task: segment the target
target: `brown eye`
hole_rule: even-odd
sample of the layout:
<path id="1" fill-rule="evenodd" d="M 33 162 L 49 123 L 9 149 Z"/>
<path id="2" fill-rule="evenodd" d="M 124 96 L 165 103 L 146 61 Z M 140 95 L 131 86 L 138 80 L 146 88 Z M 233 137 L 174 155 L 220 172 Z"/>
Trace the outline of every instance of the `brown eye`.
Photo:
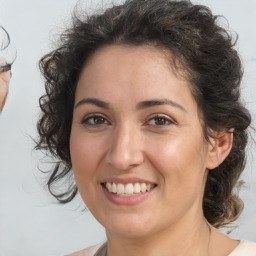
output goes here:
<path id="1" fill-rule="evenodd" d="M 95 124 L 103 124 L 105 121 L 106 120 L 102 117 L 94 117 L 93 120 Z"/>
<path id="2" fill-rule="evenodd" d="M 170 118 L 163 116 L 156 116 L 152 118 L 147 122 L 148 125 L 153 126 L 165 126 L 173 124 L 173 122 Z"/>
<path id="3" fill-rule="evenodd" d="M 106 118 L 102 117 L 104 116 L 96 115 L 91 115 L 89 116 L 84 119 L 83 119 L 81 123 L 84 125 L 93 126 L 98 126 L 102 125 L 109 124 L 109 123 Z"/>
<path id="4" fill-rule="evenodd" d="M 166 118 L 158 117 L 160 118 L 155 118 L 155 124 L 158 125 L 164 125 L 168 123 L 168 120 Z"/>

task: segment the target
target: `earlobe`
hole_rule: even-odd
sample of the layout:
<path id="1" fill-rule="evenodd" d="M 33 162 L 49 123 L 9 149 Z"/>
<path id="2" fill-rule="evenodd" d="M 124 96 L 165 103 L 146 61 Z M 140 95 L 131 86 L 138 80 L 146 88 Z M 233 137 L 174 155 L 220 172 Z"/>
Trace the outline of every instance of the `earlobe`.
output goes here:
<path id="1" fill-rule="evenodd" d="M 215 136 L 214 138 L 210 138 L 210 140 L 208 152 L 208 159 L 206 168 L 209 169 L 213 169 L 220 165 L 227 157 L 229 154 L 232 148 L 233 138 L 233 129 L 228 130 L 230 131 L 224 132 L 219 132 L 214 134 Z"/>

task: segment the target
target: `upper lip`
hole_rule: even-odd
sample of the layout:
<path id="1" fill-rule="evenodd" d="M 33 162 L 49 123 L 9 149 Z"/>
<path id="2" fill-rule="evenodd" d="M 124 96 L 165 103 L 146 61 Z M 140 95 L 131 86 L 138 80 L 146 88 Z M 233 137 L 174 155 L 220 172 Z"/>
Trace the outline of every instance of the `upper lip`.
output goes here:
<path id="1" fill-rule="evenodd" d="M 116 177 L 108 177 L 110 178 L 106 178 L 100 183 L 114 183 L 127 184 L 131 183 L 133 184 L 138 183 L 155 184 L 157 183 L 144 179 L 135 177 L 124 178 Z"/>

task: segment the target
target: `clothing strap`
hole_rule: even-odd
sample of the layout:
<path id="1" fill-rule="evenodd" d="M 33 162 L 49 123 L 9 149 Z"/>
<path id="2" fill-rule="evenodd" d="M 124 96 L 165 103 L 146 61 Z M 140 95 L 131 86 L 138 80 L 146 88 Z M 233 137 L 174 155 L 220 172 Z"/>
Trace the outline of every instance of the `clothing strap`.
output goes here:
<path id="1" fill-rule="evenodd" d="M 107 256 L 107 242 L 103 244 L 97 251 L 94 255 L 95 256 Z"/>

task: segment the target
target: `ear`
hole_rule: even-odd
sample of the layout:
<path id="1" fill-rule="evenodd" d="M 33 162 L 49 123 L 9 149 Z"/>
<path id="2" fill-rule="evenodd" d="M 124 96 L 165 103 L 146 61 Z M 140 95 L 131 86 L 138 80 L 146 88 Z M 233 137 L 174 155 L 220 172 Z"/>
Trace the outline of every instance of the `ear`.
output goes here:
<path id="1" fill-rule="evenodd" d="M 208 156 L 206 168 L 209 169 L 213 169 L 220 165 L 226 158 L 229 154 L 232 148 L 233 138 L 233 129 L 228 130 L 230 131 L 224 132 L 214 132 L 214 138 L 210 138 L 210 142 L 208 145 Z"/>

